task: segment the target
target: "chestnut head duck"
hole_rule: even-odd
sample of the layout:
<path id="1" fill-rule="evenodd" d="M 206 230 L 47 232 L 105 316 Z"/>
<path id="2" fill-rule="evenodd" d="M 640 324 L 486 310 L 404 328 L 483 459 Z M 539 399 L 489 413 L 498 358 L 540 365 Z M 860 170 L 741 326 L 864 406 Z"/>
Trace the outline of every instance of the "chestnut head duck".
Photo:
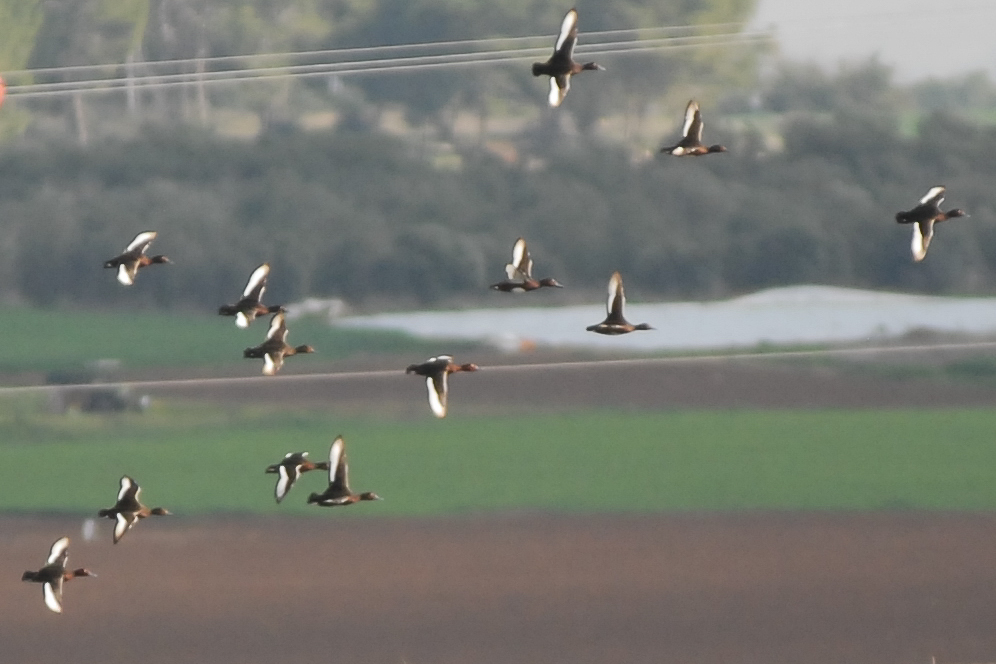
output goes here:
<path id="1" fill-rule="evenodd" d="M 536 290 L 543 287 L 551 287 L 560 288 L 564 287 L 555 279 L 551 278 L 537 279 L 533 278 L 532 273 L 533 262 L 530 256 L 525 240 L 521 237 L 514 243 L 512 262 L 506 265 L 506 280 L 489 286 L 491 289 L 503 292 L 526 292 Z"/>
<path id="2" fill-rule="evenodd" d="M 611 276 L 608 287 L 607 316 L 602 323 L 586 327 L 587 331 L 608 335 L 619 335 L 638 330 L 653 330 L 651 326 L 645 323 L 635 325 L 630 323 L 624 318 L 623 311 L 625 300 L 623 285 L 620 273 L 617 271 Z"/>
<path id="3" fill-rule="evenodd" d="M 141 487 L 131 478 L 124 475 L 120 480 L 119 491 L 115 505 L 111 508 L 98 510 L 98 516 L 115 520 L 115 525 L 113 533 L 113 543 L 118 543 L 127 531 L 131 529 L 139 520 L 154 515 L 160 516 L 172 514 L 168 510 L 158 507 L 150 509 L 140 502 Z"/>
<path id="4" fill-rule="evenodd" d="M 447 378 L 449 374 L 459 372 L 471 372 L 478 371 L 479 367 L 475 364 L 464 364 L 460 365 L 453 363 L 453 357 L 445 354 L 427 359 L 424 363 L 411 365 L 406 368 L 406 374 L 414 374 L 426 377 L 426 381 L 430 406 L 436 417 L 441 418 L 445 417 L 447 411 L 448 383 Z"/>
<path id="5" fill-rule="evenodd" d="M 913 234 L 911 245 L 914 262 L 920 262 L 925 258 L 927 250 L 934 233 L 934 225 L 952 218 L 968 216 L 966 212 L 960 209 L 953 209 L 947 212 L 940 211 L 940 204 L 944 201 L 945 186 L 934 186 L 920 200 L 917 206 L 910 210 L 898 212 L 895 217 L 898 224 L 913 224 Z"/>
<path id="6" fill-rule="evenodd" d="M 43 584 L 43 599 L 48 609 L 57 613 L 62 613 L 62 595 L 64 582 L 77 577 L 96 577 L 97 575 L 84 568 L 73 570 L 67 570 L 69 537 L 62 537 L 53 543 L 44 567 L 37 571 L 24 571 L 21 580 Z"/>
<path id="7" fill-rule="evenodd" d="M 532 74 L 537 77 L 543 75 L 550 76 L 550 88 L 548 102 L 551 107 L 559 106 L 569 91 L 571 77 L 583 71 L 592 70 L 603 70 L 605 68 L 593 62 L 581 64 L 573 61 L 573 52 L 577 39 L 577 23 L 578 15 L 577 10 L 572 8 L 564 17 L 560 31 L 556 40 L 552 56 L 546 62 L 532 64 Z"/>
<path id="8" fill-rule="evenodd" d="M 678 156 L 699 156 L 711 153 L 726 152 L 727 150 L 723 145 L 717 145 L 707 146 L 701 141 L 703 128 L 703 123 L 699 106 L 695 100 L 690 100 L 686 108 L 682 132 L 684 137 L 675 145 L 661 148 L 660 152 Z"/>
<path id="9" fill-rule="evenodd" d="M 124 285 L 132 285 L 139 269 L 155 264 L 172 263 L 167 257 L 162 255 L 147 256 L 146 251 L 158 234 L 154 231 L 147 231 L 138 234 L 126 248 L 123 253 L 109 260 L 105 261 L 104 268 L 118 268 L 117 280 Z"/>
<path id="10" fill-rule="evenodd" d="M 312 493 L 307 500 L 308 504 L 331 507 L 349 505 L 361 501 L 382 500 L 379 496 L 372 492 L 367 492 L 356 494 L 349 489 L 348 464 L 345 453 L 343 436 L 336 437 L 330 448 L 328 465 L 329 469 L 329 487 L 322 493 Z"/>
<path id="11" fill-rule="evenodd" d="M 285 313 L 285 309 L 280 305 L 265 306 L 260 302 L 265 291 L 270 268 L 269 264 L 262 264 L 252 273 L 244 290 L 242 298 L 233 305 L 223 305 L 219 308 L 218 315 L 235 316 L 237 326 L 244 329 L 249 327 L 250 323 L 258 316 L 269 314 Z"/>
<path id="12" fill-rule="evenodd" d="M 329 470 L 329 464 L 325 462 L 311 462 L 308 458 L 308 452 L 287 453 L 280 463 L 271 465 L 266 468 L 266 473 L 274 473 L 279 475 L 275 489 L 275 498 L 277 503 L 281 502 L 302 473 L 314 470 Z"/>
<path id="13" fill-rule="evenodd" d="M 313 353 L 314 349 L 307 345 L 291 346 L 286 343 L 287 330 L 283 313 L 277 313 L 272 317 L 269 329 L 264 342 L 258 346 L 244 349 L 244 358 L 264 359 L 263 375 L 275 375 L 283 365 L 285 357 L 306 353 Z"/>

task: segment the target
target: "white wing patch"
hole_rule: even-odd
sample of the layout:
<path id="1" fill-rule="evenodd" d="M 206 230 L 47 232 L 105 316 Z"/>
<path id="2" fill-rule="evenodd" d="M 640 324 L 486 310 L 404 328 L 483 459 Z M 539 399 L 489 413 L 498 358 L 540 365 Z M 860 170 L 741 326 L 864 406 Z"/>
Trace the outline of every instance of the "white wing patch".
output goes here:
<path id="1" fill-rule="evenodd" d="M 930 189 L 924 197 L 919 200 L 920 204 L 925 204 L 936 196 L 940 196 L 945 192 L 946 188 L 943 186 L 935 186 Z M 940 205 L 944 201 L 943 196 L 936 201 L 936 205 Z"/>
<path id="2" fill-rule="evenodd" d="M 611 314 L 612 312 L 614 300 L 619 297 L 623 306 L 625 303 L 625 298 L 622 286 L 622 280 L 619 272 L 614 272 L 610 279 L 608 287 L 607 312 Z"/>
<path id="3" fill-rule="evenodd" d="M 550 77 L 550 90 L 548 100 L 549 106 L 554 107 L 558 107 L 566 96 L 570 88 L 570 76 L 563 76 L 562 79 L 564 86 L 562 89 L 558 83 L 558 77 Z"/>
<path id="4" fill-rule="evenodd" d="M 270 268 L 268 264 L 263 264 L 256 269 L 252 274 L 243 293 L 243 297 L 248 297 L 259 284 L 259 283 L 267 278 Z M 260 299 L 262 296 L 262 290 L 259 295 Z"/>
<path id="5" fill-rule="evenodd" d="M 289 474 L 285 465 L 281 464 L 278 468 L 279 477 L 275 489 L 275 498 L 278 503 L 282 501 L 290 487 L 292 483 L 291 477 Z M 299 473 L 295 472 L 294 480 L 296 480 Z"/>
<path id="6" fill-rule="evenodd" d="M 120 485 L 119 492 L 117 496 L 117 500 L 120 501 L 125 497 L 131 488 L 133 484 L 133 482 L 129 476 L 123 476 L 120 481 Z"/>
<path id="7" fill-rule="evenodd" d="M 933 224 L 930 225 L 928 234 L 925 236 L 921 233 L 920 223 L 913 223 L 913 233 L 911 246 L 914 262 L 920 262 L 925 258 L 929 244 L 933 234 Z"/>
<path id="8" fill-rule="evenodd" d="M 275 315 L 271 321 L 270 327 L 265 338 L 268 340 L 274 337 L 284 325 L 284 316 L 281 312 Z"/>
<path id="9" fill-rule="evenodd" d="M 264 362 L 263 375 L 275 375 L 281 367 L 283 363 L 282 356 L 275 356 L 267 352 L 264 356 Z"/>
<path id="10" fill-rule="evenodd" d="M 446 414 L 446 393 L 445 389 L 446 383 L 446 377 L 444 373 L 442 379 L 444 387 L 443 394 L 438 393 L 432 377 L 427 377 L 426 381 L 430 408 L 437 418 L 443 418 Z"/>
<path id="11" fill-rule="evenodd" d="M 48 582 L 43 584 L 43 595 L 46 606 L 52 611 L 58 613 L 62 613 L 61 596 L 61 592 L 54 587 L 52 583 Z"/>
<path id="12" fill-rule="evenodd" d="M 116 521 L 113 534 L 114 543 L 118 542 L 130 528 L 135 523 L 119 511 L 116 516 Z"/>
<path id="13" fill-rule="evenodd" d="M 69 537 L 63 537 L 52 544 L 46 564 L 53 564 L 63 556 L 67 550 L 69 545 Z"/>
<path id="14" fill-rule="evenodd" d="M 240 311 L 236 315 L 236 324 L 239 328 L 244 329 L 248 328 L 250 323 L 249 319 L 246 314 Z"/>
<path id="15" fill-rule="evenodd" d="M 122 285 L 133 285 L 135 273 L 128 268 L 127 264 L 123 263 L 119 265 L 117 279 Z"/>
<path id="16" fill-rule="evenodd" d="M 330 484 L 334 483 L 338 465 L 344 449 L 344 441 L 342 436 L 337 436 L 330 447 L 329 456 L 329 482 Z"/>
<path id="17" fill-rule="evenodd" d="M 687 137 L 695 117 L 696 112 L 700 109 L 696 101 L 692 100 L 687 104 L 682 131 L 683 136 Z"/>
<path id="18" fill-rule="evenodd" d="M 563 20 L 557 40 L 555 44 L 555 50 L 560 50 L 577 21 L 578 15 L 576 9 L 572 9 L 568 11 Z"/>
<path id="19" fill-rule="evenodd" d="M 128 252 L 132 251 L 150 243 L 157 237 L 157 232 L 153 231 L 146 231 L 138 234 L 127 247 L 125 251 Z"/>

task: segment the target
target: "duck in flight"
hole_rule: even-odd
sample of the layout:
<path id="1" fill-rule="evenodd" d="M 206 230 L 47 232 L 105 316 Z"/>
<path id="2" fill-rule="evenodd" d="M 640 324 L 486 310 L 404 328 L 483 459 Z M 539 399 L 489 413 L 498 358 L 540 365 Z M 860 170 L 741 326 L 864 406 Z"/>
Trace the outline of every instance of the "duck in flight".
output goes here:
<path id="1" fill-rule="evenodd" d="M 686 108 L 685 117 L 682 131 L 683 137 L 676 145 L 661 148 L 660 152 L 678 156 L 699 156 L 711 153 L 726 152 L 727 148 L 719 144 L 708 146 L 702 143 L 703 122 L 699 106 L 695 100 L 690 100 Z"/>
<path id="2" fill-rule="evenodd" d="M 244 349 L 244 358 L 264 359 L 263 375 L 275 375 L 283 365 L 285 357 L 305 353 L 313 353 L 314 349 L 307 345 L 291 346 L 286 343 L 287 330 L 283 313 L 278 313 L 273 316 L 264 342 L 256 347 Z"/>
<path id="3" fill-rule="evenodd" d="M 284 313 L 285 309 L 280 305 L 264 306 L 261 301 L 266 288 L 270 266 L 264 263 L 257 268 L 251 275 L 245 288 L 241 299 L 233 305 L 223 305 L 219 308 L 218 315 L 229 316 L 235 316 L 237 326 L 244 329 L 249 327 L 250 323 L 258 316 L 269 314 Z"/>
<path id="4" fill-rule="evenodd" d="M 126 248 L 124 252 L 104 263 L 105 269 L 118 268 L 117 280 L 124 285 L 132 285 L 139 269 L 155 264 L 172 263 L 165 255 L 146 256 L 146 251 L 158 234 L 154 231 L 147 231 L 138 234 Z"/>
<path id="5" fill-rule="evenodd" d="M 436 417 L 441 418 L 445 417 L 447 412 L 448 390 L 448 375 L 457 372 L 471 372 L 478 371 L 479 367 L 475 364 L 455 364 L 451 355 L 441 355 L 427 359 L 424 363 L 410 365 L 406 369 L 406 374 L 414 374 L 426 377 L 427 388 L 430 407 Z"/>
<path id="6" fill-rule="evenodd" d="M 920 200 L 917 206 L 910 210 L 898 212 L 895 217 L 898 224 L 913 224 L 913 235 L 911 243 L 911 248 L 914 261 L 920 263 L 925 257 L 934 233 L 934 225 L 952 218 L 968 216 L 962 209 L 953 209 L 947 212 L 941 211 L 940 206 L 944 199 L 944 194 L 947 189 L 943 186 L 934 186 Z"/>
<path id="7" fill-rule="evenodd" d="M 543 287 L 551 287 L 560 288 L 564 287 L 556 279 L 548 278 L 538 280 L 532 277 L 533 262 L 530 256 L 525 240 L 521 237 L 514 243 L 512 262 L 506 265 L 506 279 L 490 286 L 491 289 L 503 292 L 526 292 L 536 290 Z"/>
<path id="8" fill-rule="evenodd" d="M 537 77 L 544 75 L 550 77 L 550 88 L 548 102 L 551 107 L 558 107 L 562 102 L 570 89 L 571 77 L 583 71 L 590 70 L 603 70 L 605 68 L 593 62 L 581 64 L 573 60 L 573 51 L 577 41 L 577 23 L 578 15 L 577 10 L 572 8 L 565 16 L 555 44 L 554 51 L 548 61 L 532 64 L 532 74 Z"/>
<path id="9" fill-rule="evenodd" d="M 69 537 L 63 537 L 53 542 L 45 565 L 39 571 L 24 571 L 21 580 L 43 584 L 43 599 L 48 609 L 57 613 L 62 613 L 62 598 L 64 582 L 77 577 L 96 577 L 97 575 L 84 568 L 73 570 L 67 570 Z"/>
<path id="10" fill-rule="evenodd" d="M 349 505 L 361 501 L 382 500 L 379 496 L 371 491 L 358 494 L 352 492 L 349 486 L 348 469 L 343 437 L 339 435 L 333 442 L 330 448 L 328 465 L 329 469 L 329 487 L 322 493 L 311 493 L 308 499 L 308 504 L 331 507 Z"/>
<path id="11" fill-rule="evenodd" d="M 119 491 L 115 505 L 111 508 L 98 510 L 98 516 L 115 520 L 115 525 L 113 533 L 113 543 L 118 543 L 127 531 L 131 529 L 138 521 L 153 515 L 171 515 L 169 511 L 161 507 L 149 508 L 140 502 L 141 487 L 129 476 L 123 476 L 120 480 Z"/>
<path id="12" fill-rule="evenodd" d="M 603 322 L 586 327 L 587 331 L 608 335 L 619 335 L 638 330 L 653 330 L 651 326 L 645 323 L 635 325 L 628 322 L 624 317 L 623 311 L 625 303 L 625 298 L 621 276 L 618 271 L 612 274 L 608 287 L 607 316 Z"/>
<path id="13" fill-rule="evenodd" d="M 294 452 L 286 454 L 280 463 L 268 466 L 265 472 L 279 475 L 275 489 L 275 502 L 280 503 L 298 479 L 302 473 L 314 470 L 329 470 L 329 464 L 325 462 L 311 462 L 308 458 L 308 452 Z"/>

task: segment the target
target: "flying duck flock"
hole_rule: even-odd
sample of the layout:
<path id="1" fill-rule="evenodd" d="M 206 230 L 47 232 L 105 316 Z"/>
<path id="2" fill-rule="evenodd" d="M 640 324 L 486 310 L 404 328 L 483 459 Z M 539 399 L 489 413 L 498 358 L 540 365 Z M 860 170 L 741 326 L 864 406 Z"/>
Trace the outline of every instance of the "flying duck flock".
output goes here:
<path id="1" fill-rule="evenodd" d="M 273 315 L 263 343 L 243 350 L 243 357 L 263 360 L 262 374 L 271 376 L 280 371 L 286 357 L 315 352 L 310 345 L 289 346 L 284 307 L 277 305 L 268 306 L 261 304 L 271 267 L 266 262 L 253 271 L 237 303 L 219 307 L 218 315 L 234 317 L 238 328 L 247 329 L 258 316 Z M 331 443 L 328 461 L 311 462 L 307 452 L 288 452 L 280 462 L 266 467 L 265 473 L 278 475 L 273 497 L 280 504 L 304 472 L 322 470 L 328 471 L 328 487 L 321 493 L 310 493 L 306 503 L 327 507 L 346 506 L 358 502 L 382 500 L 373 492 L 354 493 L 350 488 L 344 438 L 340 435 Z M 572 58 L 578 35 L 578 12 L 572 8 L 565 14 L 549 60 L 532 64 L 532 75 L 549 77 L 549 107 L 560 107 L 570 90 L 572 77 L 586 71 L 605 71 L 595 62 L 579 63 Z M 925 257 L 937 223 L 968 215 L 961 209 L 940 210 L 946 187 L 934 185 L 911 210 L 895 213 L 896 223 L 913 225 L 911 248 L 913 260 L 920 263 Z M 36 571 L 24 571 L 21 580 L 42 584 L 44 605 L 51 611 L 61 614 L 64 582 L 79 577 L 97 576 L 86 568 L 68 569 L 69 537 L 61 537 L 52 544 L 44 566 Z M 406 368 L 405 373 L 425 377 L 430 409 L 438 419 L 447 416 L 449 374 L 479 371 L 477 364 L 456 364 L 451 355 L 439 355 Z M 140 502 L 141 487 L 128 475 L 121 477 L 116 503 L 110 508 L 98 510 L 97 515 L 115 521 L 112 540 L 115 545 L 143 518 L 172 514 L 162 507 L 148 508 Z M 489 288 L 504 293 L 524 293 L 547 288 L 564 288 L 552 276 L 537 280 L 533 275 L 533 262 L 524 238 L 519 237 L 513 245 L 512 260 L 505 268 L 505 278 Z M 164 255 L 147 256 L 147 251 L 157 236 L 156 230 L 139 232 L 121 254 L 104 262 L 104 268 L 117 269 L 117 279 L 123 286 L 132 286 L 142 268 L 173 262 Z M 655 329 L 646 323 L 632 324 L 624 316 L 625 298 L 621 273 L 614 271 L 609 280 L 605 320 L 587 327 L 587 331 L 605 335 L 618 335 Z M 702 143 L 703 121 L 698 102 L 691 100 L 686 107 L 681 138 L 674 146 L 662 147 L 659 152 L 677 157 L 700 156 L 728 151 L 725 146 Z"/>

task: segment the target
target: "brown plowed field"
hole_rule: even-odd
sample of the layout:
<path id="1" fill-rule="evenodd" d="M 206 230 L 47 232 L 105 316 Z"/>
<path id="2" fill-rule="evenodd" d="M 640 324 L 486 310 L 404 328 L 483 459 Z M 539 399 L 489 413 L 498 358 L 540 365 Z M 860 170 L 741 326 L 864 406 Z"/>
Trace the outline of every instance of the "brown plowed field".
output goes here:
<path id="1" fill-rule="evenodd" d="M 0 661 L 121 664 L 324 662 L 408 664 L 729 662 L 767 664 L 915 664 L 996 661 L 996 515 L 900 513 L 884 514 L 701 514 L 633 516 L 515 515 L 409 520 L 352 519 L 339 512 L 312 519 L 241 518 L 157 519 L 142 523 L 117 546 L 110 545 L 109 521 L 102 524 L 97 541 L 82 542 L 79 518 L 9 517 L 0 521 Z M 39 586 L 18 581 L 23 569 L 39 567 L 52 541 L 62 534 L 72 535 L 71 564 L 91 567 L 100 578 L 74 580 L 67 587 L 62 617 L 44 609 Z"/>

